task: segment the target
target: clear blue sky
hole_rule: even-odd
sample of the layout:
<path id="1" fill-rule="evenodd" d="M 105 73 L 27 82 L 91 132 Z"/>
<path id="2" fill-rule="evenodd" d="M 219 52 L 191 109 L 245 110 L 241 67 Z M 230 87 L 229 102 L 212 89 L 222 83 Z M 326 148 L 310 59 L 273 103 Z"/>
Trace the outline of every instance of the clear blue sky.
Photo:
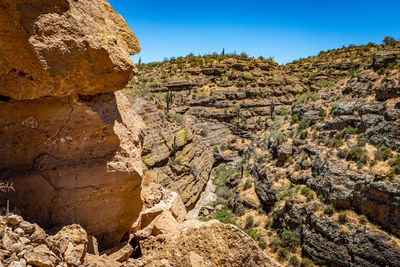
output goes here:
<path id="1" fill-rule="evenodd" d="M 351 44 L 365 44 L 370 41 L 378 43 L 387 35 L 400 39 L 400 0 L 299 0 L 295 1 L 285 0 L 269 1 L 241 0 L 222 1 L 214 0 L 181 1 L 175 0 L 164 1 L 152 0 L 131 1 L 125 0 L 108 0 L 115 10 L 123 16 L 138 38 L 142 48 L 141 54 L 134 56 L 135 63 L 140 56 L 144 62 L 162 61 L 165 57 L 184 56 L 191 52 L 195 55 L 222 51 L 222 47 L 227 52 L 245 52 L 251 56 L 273 57 L 276 62 L 283 64 L 299 58 L 317 54 L 321 50 L 336 48 Z"/>

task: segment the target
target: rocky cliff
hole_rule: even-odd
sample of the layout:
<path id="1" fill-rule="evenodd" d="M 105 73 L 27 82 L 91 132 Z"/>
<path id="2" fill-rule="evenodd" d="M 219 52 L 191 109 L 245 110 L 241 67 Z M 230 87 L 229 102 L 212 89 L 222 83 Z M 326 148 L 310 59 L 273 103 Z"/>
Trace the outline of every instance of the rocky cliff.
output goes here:
<path id="1" fill-rule="evenodd" d="M 77 223 L 96 236 L 102 248 L 118 243 L 137 217 L 142 207 L 140 196 L 142 168 L 140 159 L 144 125 L 125 96 L 118 92 L 132 77 L 136 69 L 129 56 L 139 52 L 140 48 L 136 38 L 120 15 L 116 14 L 105 0 L 91 1 L 44 1 L 1 1 L 0 6 L 0 103 L 0 176 L 2 181 L 14 184 L 15 193 L 2 194 L 0 198 L 4 202 L 6 198 L 21 211 L 25 218 L 38 223 L 45 228 Z"/>

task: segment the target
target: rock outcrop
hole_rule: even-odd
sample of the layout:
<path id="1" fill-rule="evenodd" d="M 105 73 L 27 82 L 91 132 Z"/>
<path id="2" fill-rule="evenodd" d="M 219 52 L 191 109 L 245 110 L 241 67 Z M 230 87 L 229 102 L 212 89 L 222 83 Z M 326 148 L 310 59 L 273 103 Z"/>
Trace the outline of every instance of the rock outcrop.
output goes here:
<path id="1" fill-rule="evenodd" d="M 123 88 L 135 72 L 135 66 L 128 57 L 140 50 L 137 40 L 121 16 L 115 13 L 105 0 L 87 1 L 74 1 L 70 0 L 44 1 L 1 1 L 0 6 L 0 58 L 2 63 L 0 69 L 0 176 L 2 181 L 12 183 L 16 191 L 0 195 L 0 200 L 10 199 L 11 203 L 19 208 L 26 219 L 35 221 L 45 228 L 75 223 L 79 223 L 88 233 L 97 236 L 101 249 L 118 243 L 137 217 L 141 209 L 140 188 L 142 171 L 141 154 L 144 124 L 126 97 L 120 92 L 112 92 Z"/>
<path id="2" fill-rule="evenodd" d="M 132 237 L 140 241 L 140 250 L 142 254 L 140 260 L 147 266 L 163 266 L 167 265 L 190 266 L 281 266 L 264 254 L 255 241 L 242 231 L 235 226 L 222 223 L 216 220 L 212 220 L 207 222 L 201 222 L 197 220 L 192 220 L 184 221 L 186 213 L 183 203 L 179 195 L 163 188 L 159 185 L 152 183 L 148 185 L 144 185 L 142 196 L 145 204 L 139 218 L 132 227 Z"/>
<path id="3" fill-rule="evenodd" d="M 1 61 L 0 74 L 0 95 L 20 100 L 51 96 L 67 96 L 72 94 L 91 95 L 119 90 L 126 86 L 136 69 L 129 56 L 140 52 L 140 47 L 136 38 L 122 17 L 113 11 L 112 7 L 104 0 L 86 1 L 58 0 L 25 1 L 21 0 L 7 0 L 0 3 L 0 57 Z"/>

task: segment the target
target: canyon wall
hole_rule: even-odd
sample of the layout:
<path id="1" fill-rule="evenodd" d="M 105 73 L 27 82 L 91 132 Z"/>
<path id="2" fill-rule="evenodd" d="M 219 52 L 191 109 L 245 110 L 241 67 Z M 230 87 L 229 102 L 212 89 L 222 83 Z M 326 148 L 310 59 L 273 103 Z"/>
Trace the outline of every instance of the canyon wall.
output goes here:
<path id="1" fill-rule="evenodd" d="M 129 56 L 138 53 L 140 49 L 137 39 L 121 16 L 114 12 L 111 6 L 104 0 L 87 1 L 60 0 L 18 1 L 0 1 L 0 180 L 14 184 L 15 191 L 0 196 L 0 201 L 4 203 L 6 198 L 21 211 L 23 216 L 47 228 L 79 222 L 90 233 L 97 237 L 101 246 L 105 248 L 118 243 L 137 217 L 142 207 L 142 202 L 140 198 L 142 169 L 141 164 L 141 152 L 144 124 L 124 95 L 117 91 L 123 88 L 137 71 Z"/>

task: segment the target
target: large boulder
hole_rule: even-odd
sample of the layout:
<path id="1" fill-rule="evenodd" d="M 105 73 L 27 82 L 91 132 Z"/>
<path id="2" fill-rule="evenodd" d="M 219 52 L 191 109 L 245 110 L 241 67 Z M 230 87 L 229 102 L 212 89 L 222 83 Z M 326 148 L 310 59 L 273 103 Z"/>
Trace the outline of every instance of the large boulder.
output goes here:
<path id="1" fill-rule="evenodd" d="M 376 53 L 373 58 L 372 67 L 376 70 L 386 67 L 387 65 L 396 61 L 396 54 L 392 52 L 388 51 L 380 51 Z"/>
<path id="2" fill-rule="evenodd" d="M 156 262 L 163 260 L 174 263 L 179 266 L 186 266 L 191 263 L 191 259 L 194 253 L 200 261 L 207 262 L 211 266 L 281 266 L 263 253 L 254 240 L 242 231 L 233 225 L 223 224 L 215 220 L 212 220 L 205 223 L 192 220 L 177 226 L 179 232 L 172 234 L 166 234 L 146 239 L 141 244 L 141 248 L 143 255 L 141 259 L 151 266 Z M 202 265 L 188 265 L 191 266 L 204 266 Z"/>
<path id="3" fill-rule="evenodd" d="M 87 1 L 60 0 L 52 1 L 7 0 L 0 3 L 0 110 L 0 176 L 3 182 L 13 183 L 15 191 L 0 195 L 0 203 L 7 199 L 20 209 L 25 218 L 34 221 L 47 228 L 75 223 L 82 225 L 88 233 L 97 238 L 102 249 L 118 243 L 136 219 L 142 207 L 140 196 L 142 171 L 141 152 L 144 124 L 126 97 L 120 92 L 112 93 L 123 88 L 135 72 L 135 67 L 129 56 L 138 52 L 140 48 L 136 38 L 121 16 L 115 13 L 110 5 L 104 0 Z"/>
<path id="4" fill-rule="evenodd" d="M 90 95 L 123 89 L 136 70 L 129 56 L 138 53 L 140 49 L 137 39 L 121 16 L 114 12 L 111 6 L 104 0 L 86 0 L 82 1 L 64 0 L 42 0 L 38 1 L 16 0 L 5 0 L 0 3 L 0 64 L 0 95 L 20 100 L 25 99 L 33 99 L 45 96 L 64 96 L 74 94 Z"/>

